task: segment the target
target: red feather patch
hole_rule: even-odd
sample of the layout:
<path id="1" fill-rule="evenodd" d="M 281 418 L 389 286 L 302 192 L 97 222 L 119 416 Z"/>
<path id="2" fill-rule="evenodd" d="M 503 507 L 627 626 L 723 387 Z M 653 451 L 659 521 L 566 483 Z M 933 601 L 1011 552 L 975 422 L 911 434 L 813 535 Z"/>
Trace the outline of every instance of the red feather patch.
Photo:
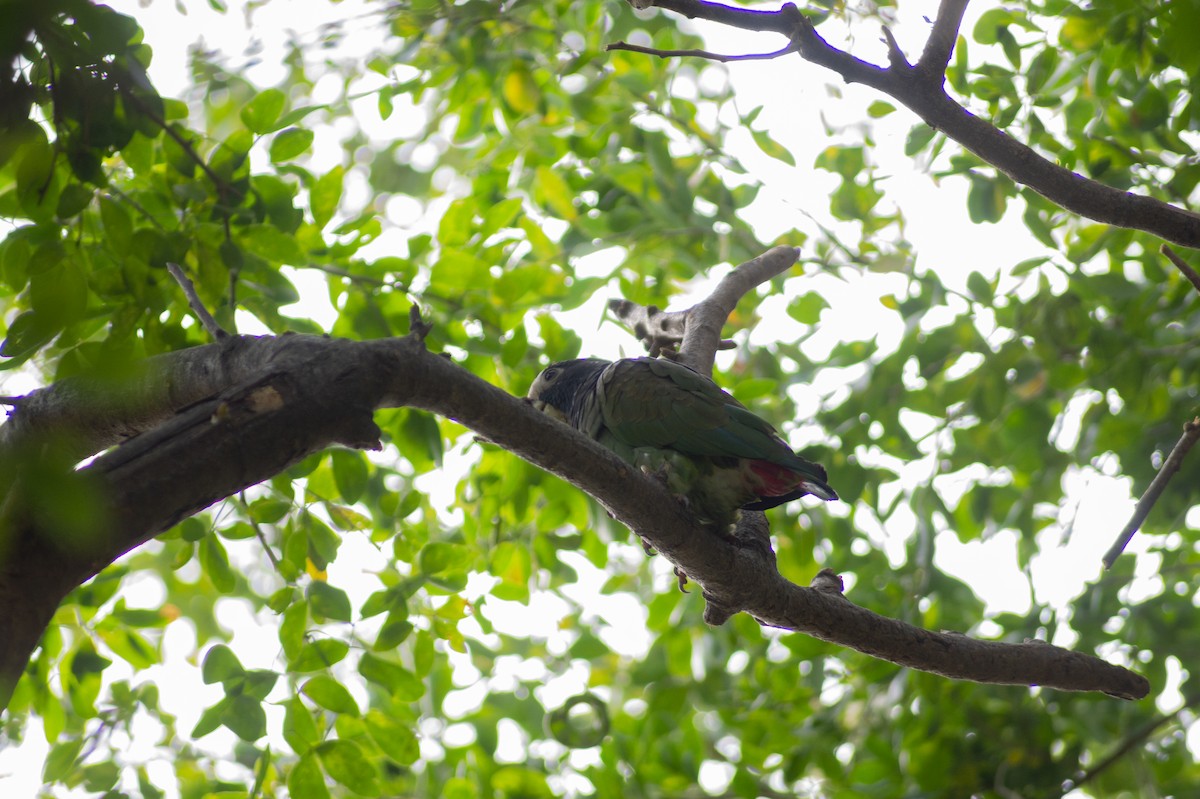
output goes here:
<path id="1" fill-rule="evenodd" d="M 803 481 L 796 472 L 780 465 L 763 460 L 754 460 L 749 463 L 750 469 L 761 482 L 759 496 L 769 497 L 782 496 L 793 490 Z"/>

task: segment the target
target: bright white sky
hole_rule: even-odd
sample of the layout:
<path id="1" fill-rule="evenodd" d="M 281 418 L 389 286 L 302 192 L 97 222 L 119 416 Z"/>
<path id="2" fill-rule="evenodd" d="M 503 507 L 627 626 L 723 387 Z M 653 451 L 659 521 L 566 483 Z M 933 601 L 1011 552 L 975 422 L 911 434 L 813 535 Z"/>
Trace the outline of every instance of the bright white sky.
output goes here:
<path id="1" fill-rule="evenodd" d="M 865 118 L 866 105 L 879 97 L 860 87 L 842 87 L 842 99 L 830 99 L 825 84 L 830 75 L 795 58 L 729 65 L 740 108 L 765 107 L 757 122 L 797 157 L 795 169 L 763 156 L 747 135 L 736 131 L 725 144 L 765 186 L 748 217 L 766 241 L 795 229 L 816 232 L 804 210 L 836 229 L 825 200 L 836 179 L 810 167 L 817 153 L 828 144 L 821 116 L 841 127 Z M 987 604 L 989 613 L 1028 611 L 1032 598 L 1065 608 L 1100 571 L 1100 558 L 1132 510 L 1131 488 L 1115 461 L 1068 476 L 1069 502 L 1059 512 L 1059 522 L 1040 533 L 1042 551 L 1031 568 L 1032 584 L 1017 566 L 1014 531 L 1001 531 L 986 541 L 962 544 L 952 532 L 940 532 L 935 541 L 937 566 L 967 582 Z M 194 43 L 225 52 L 234 68 L 255 60 L 244 56 L 253 41 L 258 62 L 244 70 L 248 79 L 265 88 L 284 77 L 277 57 L 290 29 L 307 41 L 316 40 L 322 23 L 342 20 L 369 43 L 376 37 L 363 0 L 332 4 L 274 0 L 254 12 L 252 33 L 238 11 L 220 15 L 200 0 L 182 0 L 186 17 L 170 1 L 110 0 L 111 5 L 139 19 L 155 52 L 151 77 L 166 95 L 182 93 L 187 81 L 187 48 Z M 965 181 L 935 185 L 902 151 L 913 116 L 901 110 L 873 126 L 870 156 L 888 176 L 889 201 L 902 204 L 920 268 L 934 269 L 951 288 L 963 289 L 970 270 L 992 277 L 1028 257 L 1045 254 L 1012 212 L 998 225 L 974 226 L 967 220 Z M 904 288 L 902 277 L 844 270 L 837 274 L 813 274 L 800 291 L 816 291 L 830 304 L 810 345 L 816 357 L 841 340 L 897 338 L 901 326 L 878 300 Z M 571 564 L 582 576 L 567 598 L 606 622 L 605 643 L 633 657 L 646 652 L 645 608 L 630 596 L 601 593 L 606 576 L 580 557 Z M 166 629 L 164 663 L 147 675 L 159 682 L 164 709 L 179 715 L 179 730 L 190 731 L 203 705 L 219 697 L 220 687 L 205 686 L 183 658 L 195 643 L 188 625 L 176 623 Z M 519 677 L 547 679 L 542 698 L 552 706 L 585 688 L 586 671 L 551 680 L 537 663 L 514 661 L 488 684 L 463 657 L 455 679 L 462 689 L 450 700 L 465 712 L 481 703 L 487 690 Z M 540 593 L 529 607 L 487 599 L 486 611 L 501 631 L 547 638 L 552 648 L 566 646 L 557 622 L 578 611 L 559 598 Z M 218 616 L 235 633 L 231 645 L 247 667 L 272 668 L 278 656 L 277 638 L 241 602 L 220 601 Z M 35 725 L 23 746 L 0 750 L 0 796 L 33 796 L 41 786 L 40 773 L 47 746 Z M 379 584 L 369 573 L 380 568 L 380 553 L 360 539 L 348 536 L 330 575 L 331 583 L 349 591 L 356 605 Z M 570 315 L 588 353 L 611 357 L 635 353 L 636 343 L 612 327 L 599 328 L 605 294 Z M 763 52 L 779 46 L 773 37 L 713 28 L 709 48 L 726 53 Z M 903 512 L 882 528 L 864 531 L 896 564 L 916 519 Z M 384 141 L 405 135 L 403 113 L 381 121 L 372 101 L 363 101 L 358 120 L 367 134 Z M 329 323 L 333 315 L 317 277 L 296 272 L 294 279 L 306 294 L 305 313 L 320 323 Z M 1158 556 L 1145 554 L 1145 539 L 1135 538 L 1129 552 L 1139 552 L 1134 594 L 1157 591 Z M 920 53 L 928 27 L 921 17 L 903 18 L 892 30 L 910 58 Z M 783 313 L 768 314 L 770 321 L 754 331 L 752 343 L 795 337 L 801 327 Z M 159 607 L 163 590 L 152 580 L 127 586 L 123 593 L 130 606 Z M 902 482 L 911 486 L 930 479 L 938 441 L 930 440 L 926 459 L 906 467 Z M 1054 444 L 1066 450 L 1075 443 L 1085 403 L 1074 403 Z M 436 754 L 438 742 L 470 733 L 465 724 L 423 731 L 426 754 Z M 148 727 L 124 748 L 132 759 L 150 753 L 160 730 Z M 884 64 L 884 45 L 873 37 L 852 44 L 856 55 Z M 210 752 L 230 751 L 234 736 L 223 729 L 199 741 Z M 333 131 L 319 132 L 315 158 L 329 166 L 341 153 L 320 143 L 332 143 Z M 702 770 L 704 787 L 721 791 L 729 777 L 718 767 Z M 1174 685 L 1157 698 L 1160 709 L 1173 709 L 1180 701 Z M 423 489 L 453 497 L 445 479 L 423 480 Z M 816 403 L 840 386 L 822 386 L 797 399 Z M 913 413 L 908 423 L 917 435 L 931 429 L 929 420 Z M 695 286 L 693 300 L 728 269 L 726 265 Z M 672 590 L 673 578 L 660 558 L 659 589 Z M 470 461 L 458 450 L 446 458 L 450 473 Z M 488 590 L 486 577 L 468 587 L 473 599 Z M 499 754 L 517 761 L 522 755 L 514 732 L 511 750 Z M 1068 544 L 1061 543 L 1064 526 L 1074 523 Z M 407 217 L 412 209 L 388 207 L 389 213 Z M 845 132 L 836 143 L 854 144 L 853 134 Z M 1070 646 L 1071 637 L 1059 634 L 1053 642 Z M 161 761 L 150 770 L 170 771 L 170 764 Z M 257 552 L 234 553 L 234 557 L 256 558 Z M 19 389 L 7 382 L 5 394 Z"/>

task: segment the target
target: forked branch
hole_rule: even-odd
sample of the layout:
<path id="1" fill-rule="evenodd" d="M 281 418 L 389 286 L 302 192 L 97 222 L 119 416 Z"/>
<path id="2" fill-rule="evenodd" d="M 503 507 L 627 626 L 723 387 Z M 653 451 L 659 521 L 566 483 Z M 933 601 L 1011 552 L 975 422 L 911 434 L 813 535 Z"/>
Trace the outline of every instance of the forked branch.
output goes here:
<path id="1" fill-rule="evenodd" d="M 1147 196 L 1122 191 L 1064 168 L 967 110 L 947 95 L 943 85 L 946 66 L 951 56 L 966 4 L 965 0 L 944 0 L 918 65 L 910 66 L 893 43 L 889 43 L 890 67 L 877 66 L 830 45 L 793 3 L 788 2 L 776 11 L 745 9 L 705 0 L 629 0 L 636 8 L 658 7 L 692 18 L 712 21 L 737 28 L 782 34 L 803 59 L 838 73 L 847 83 L 860 83 L 886 94 L 916 113 L 927 125 L 941 132 L 1018 183 L 1026 186 L 1069 212 L 1106 224 L 1145 231 L 1172 243 L 1191 248 L 1200 248 L 1200 215 Z"/>

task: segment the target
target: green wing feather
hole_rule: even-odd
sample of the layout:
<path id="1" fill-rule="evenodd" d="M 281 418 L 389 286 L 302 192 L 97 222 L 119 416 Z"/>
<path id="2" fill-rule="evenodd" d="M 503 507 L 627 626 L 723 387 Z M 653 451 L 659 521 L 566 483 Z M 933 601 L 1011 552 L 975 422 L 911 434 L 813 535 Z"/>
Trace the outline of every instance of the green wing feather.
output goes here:
<path id="1" fill-rule="evenodd" d="M 606 427 L 626 445 L 668 447 L 688 455 L 761 459 L 798 469 L 809 464 L 792 452 L 770 424 L 756 416 L 711 381 L 688 368 L 662 359 L 638 358 L 618 361 L 606 369 L 599 382 L 600 404 Z"/>

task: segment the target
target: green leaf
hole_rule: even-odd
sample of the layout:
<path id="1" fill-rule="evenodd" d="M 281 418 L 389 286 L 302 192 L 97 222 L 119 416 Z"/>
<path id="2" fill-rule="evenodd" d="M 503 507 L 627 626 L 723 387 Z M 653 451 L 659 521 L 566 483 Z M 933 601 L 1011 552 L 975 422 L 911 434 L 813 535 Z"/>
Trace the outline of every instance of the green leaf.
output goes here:
<path id="1" fill-rule="evenodd" d="M 266 735 L 266 715 L 260 700 L 246 695 L 240 695 L 232 698 L 222 714 L 222 723 L 244 741 L 251 743 Z"/>
<path id="2" fill-rule="evenodd" d="M 310 190 L 310 204 L 314 221 L 318 228 L 323 228 L 331 221 L 339 206 L 343 192 L 345 169 L 339 164 L 314 182 Z"/>
<path id="3" fill-rule="evenodd" d="M 868 116 L 872 118 L 881 118 L 889 115 L 896 110 L 895 106 L 888 102 L 880 100 L 871 102 L 867 109 Z"/>
<path id="4" fill-rule="evenodd" d="M 425 687 L 412 672 L 400 665 L 365 652 L 359 663 L 359 671 L 364 678 L 388 690 L 398 701 L 413 702 L 421 698 L 425 692 Z"/>
<path id="5" fill-rule="evenodd" d="M 787 312 L 789 316 L 806 325 L 816 325 L 820 318 L 821 312 L 830 306 L 824 298 L 813 292 L 798 297 L 788 305 Z"/>
<path id="6" fill-rule="evenodd" d="M 322 581 L 313 581 L 305 592 L 313 616 L 319 621 L 326 620 L 348 622 L 352 621 L 352 611 L 350 601 L 345 592 Z"/>
<path id="7" fill-rule="evenodd" d="M 348 690 L 332 678 L 326 675 L 319 675 L 310 679 L 301 686 L 301 692 L 325 709 L 335 712 L 358 716 L 360 712 L 359 707 Z"/>
<path id="8" fill-rule="evenodd" d="M 335 780 L 361 795 L 368 796 L 378 796 L 380 791 L 376 769 L 365 756 L 359 746 L 350 741 L 336 740 L 323 743 L 315 749 L 326 772 Z"/>
<path id="9" fill-rule="evenodd" d="M 559 218 L 570 221 L 576 218 L 578 214 L 574 204 L 574 195 L 567 183 L 558 173 L 545 166 L 539 166 L 535 171 L 533 183 L 533 194 L 535 202 L 553 211 Z"/>
<path id="10" fill-rule="evenodd" d="M 412 765 L 419 759 L 419 744 L 416 734 L 409 727 L 399 723 L 378 710 L 373 709 L 367 713 L 365 720 L 366 726 L 372 739 L 380 748 L 388 758 L 404 766 Z"/>
<path id="11" fill-rule="evenodd" d="M 310 147 L 314 138 L 313 131 L 301 128 L 291 127 L 283 130 L 274 137 L 269 148 L 270 159 L 274 163 L 282 163 L 296 158 L 306 152 Z"/>
<path id="12" fill-rule="evenodd" d="M 295 265 L 305 263 L 306 257 L 295 237 L 281 231 L 274 226 L 263 224 L 243 227 L 240 231 L 239 242 L 245 250 L 255 254 L 270 262 Z"/>
<path id="13" fill-rule="evenodd" d="M 84 738 L 75 738 L 62 741 L 54 744 L 51 749 L 43 764 L 42 772 L 43 780 L 48 783 L 65 782 L 72 773 L 77 770 L 77 762 L 84 743 Z"/>
<path id="14" fill-rule="evenodd" d="M 288 773 L 287 782 L 288 790 L 292 799 L 327 799 L 331 796 L 325 782 L 316 753 L 309 752 L 302 755 L 300 759 Z"/>
<path id="15" fill-rule="evenodd" d="M 444 542 L 433 542 L 422 548 L 418 555 L 417 564 L 422 573 L 429 575 L 438 575 L 454 571 L 463 571 L 473 559 L 473 554 L 470 549 L 462 545 Z"/>
<path id="16" fill-rule="evenodd" d="M 349 653 L 349 646 L 344 642 L 338 640 L 325 638 L 305 644 L 297 656 L 289 664 L 290 670 L 301 673 L 326 669 L 341 661 Z"/>
<path id="17" fill-rule="evenodd" d="M 757 130 L 749 130 L 751 136 L 755 143 L 763 153 L 790 166 L 795 166 L 795 159 L 789 150 L 773 139 L 767 131 Z"/>
<path id="18" fill-rule="evenodd" d="M 203 679 L 206 684 L 223 683 L 237 677 L 241 677 L 245 672 L 239 660 L 229 647 L 223 644 L 217 644 L 209 649 L 205 656 L 202 668 Z"/>
<path id="19" fill-rule="evenodd" d="M 994 299 L 994 291 L 992 285 L 983 275 L 976 271 L 972 271 L 968 276 L 967 281 L 967 287 L 973 298 L 980 302 L 990 305 Z"/>
<path id="20" fill-rule="evenodd" d="M 303 755 L 320 742 L 321 736 L 311 713 L 299 698 L 294 697 L 287 701 L 283 729 L 283 735 L 289 746 L 299 754 Z"/>
<path id="21" fill-rule="evenodd" d="M 257 134 L 264 134 L 274 130 L 274 124 L 282 114 L 286 104 L 286 95 L 278 89 L 269 88 L 260 92 L 246 105 L 241 110 L 240 117 L 248 129 Z"/>
<path id="22" fill-rule="evenodd" d="M 349 503 L 357 502 L 362 496 L 367 487 L 369 474 L 366 457 L 359 451 L 336 449 L 331 452 L 331 465 L 335 482 L 342 499 Z"/>
<path id="23" fill-rule="evenodd" d="M 216 536 L 205 536 L 198 544 L 198 552 L 200 563 L 205 573 L 212 582 L 215 589 L 221 593 L 231 593 L 236 585 L 235 573 L 230 566 L 227 553 L 224 547 Z"/>

